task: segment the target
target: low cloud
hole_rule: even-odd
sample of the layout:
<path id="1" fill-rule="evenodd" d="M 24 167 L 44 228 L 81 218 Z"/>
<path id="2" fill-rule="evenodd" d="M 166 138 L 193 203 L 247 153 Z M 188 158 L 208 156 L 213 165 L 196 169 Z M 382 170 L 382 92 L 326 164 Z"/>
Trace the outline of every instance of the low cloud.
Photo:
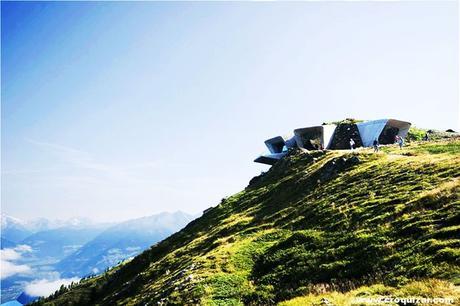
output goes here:
<path id="1" fill-rule="evenodd" d="M 77 282 L 80 278 L 70 278 L 68 279 L 47 280 L 45 279 L 34 281 L 26 285 L 24 290 L 28 295 L 33 296 L 37 296 L 46 297 L 52 294 L 57 290 L 63 285 L 67 286 L 73 282 Z"/>
<path id="2" fill-rule="evenodd" d="M 25 265 L 19 265 L 12 263 L 8 261 L 1 260 L 1 278 L 2 280 L 11 276 L 18 274 L 26 274 L 31 272 L 31 268 L 29 266 Z"/>
<path id="3" fill-rule="evenodd" d="M 0 250 L 0 262 L 1 266 L 0 279 L 4 279 L 17 274 L 26 274 L 31 272 L 31 268 L 27 265 L 14 263 L 21 258 L 24 253 L 32 252 L 32 248 L 27 245 L 19 245 L 13 248 L 9 248 Z"/>
<path id="4" fill-rule="evenodd" d="M 32 252 L 32 248 L 28 245 L 18 245 L 13 249 L 20 253 Z"/>

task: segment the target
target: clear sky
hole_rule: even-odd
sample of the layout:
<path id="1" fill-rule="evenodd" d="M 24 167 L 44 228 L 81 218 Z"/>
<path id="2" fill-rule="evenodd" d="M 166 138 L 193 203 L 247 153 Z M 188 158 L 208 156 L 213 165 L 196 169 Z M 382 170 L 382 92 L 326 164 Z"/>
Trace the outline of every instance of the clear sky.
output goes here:
<path id="1" fill-rule="evenodd" d="M 289 133 L 295 128 L 346 118 L 374 119 L 390 117 L 410 121 L 421 127 L 444 129 L 459 129 L 458 80 L 458 2 L 424 2 L 306 2 L 302 3 L 242 2 L 213 3 L 155 2 L 2 2 L 1 66 L 2 106 L 2 211 L 20 218 L 46 217 L 57 218 L 84 216 L 103 221 L 121 220 L 167 211 L 180 210 L 197 213 L 245 187 L 251 178 L 268 167 L 253 163 L 253 159 L 265 150 L 263 141 L 272 136 Z"/>

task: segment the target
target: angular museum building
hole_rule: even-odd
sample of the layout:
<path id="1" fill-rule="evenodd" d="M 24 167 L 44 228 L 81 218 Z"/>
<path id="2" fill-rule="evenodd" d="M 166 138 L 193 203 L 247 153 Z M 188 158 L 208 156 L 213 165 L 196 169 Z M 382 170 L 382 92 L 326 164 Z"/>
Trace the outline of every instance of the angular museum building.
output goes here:
<path id="1" fill-rule="evenodd" d="M 295 129 L 292 137 L 287 137 L 277 136 L 264 141 L 269 151 L 269 153 L 260 156 L 254 160 L 255 162 L 273 165 L 277 161 L 287 154 L 289 148 L 302 148 L 308 150 L 316 150 L 329 149 L 333 150 L 350 148 L 349 141 L 353 139 L 356 147 L 369 147 L 373 145 L 374 140 L 378 140 L 380 144 L 391 144 L 395 142 L 396 135 L 405 138 L 412 123 L 393 119 L 381 119 L 355 123 L 335 124 L 326 124 L 318 126 L 307 127 Z"/>

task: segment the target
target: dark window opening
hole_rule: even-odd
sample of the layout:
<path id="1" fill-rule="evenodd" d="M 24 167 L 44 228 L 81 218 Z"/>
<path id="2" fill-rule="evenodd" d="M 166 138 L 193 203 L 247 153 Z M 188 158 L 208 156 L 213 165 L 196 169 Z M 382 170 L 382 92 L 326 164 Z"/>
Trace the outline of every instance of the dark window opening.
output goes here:
<path id="1" fill-rule="evenodd" d="M 275 153 L 281 153 L 283 149 L 284 145 L 284 143 L 280 142 L 279 143 L 275 143 L 271 144 L 272 147 Z"/>
<path id="2" fill-rule="evenodd" d="M 397 134 L 398 136 L 399 130 L 399 128 L 394 127 L 387 125 L 386 125 L 383 130 L 378 139 L 380 144 L 391 144 L 395 142 L 395 138 Z"/>

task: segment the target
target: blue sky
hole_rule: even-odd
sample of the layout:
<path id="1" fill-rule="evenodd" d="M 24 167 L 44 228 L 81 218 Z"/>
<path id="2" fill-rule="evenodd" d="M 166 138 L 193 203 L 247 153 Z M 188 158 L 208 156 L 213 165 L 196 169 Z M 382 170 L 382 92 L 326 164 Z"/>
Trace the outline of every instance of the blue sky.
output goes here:
<path id="1" fill-rule="evenodd" d="M 103 221 L 121 220 L 167 211 L 181 210 L 195 214 L 245 187 L 249 179 L 268 167 L 252 163 L 253 159 L 264 150 L 263 140 L 276 135 L 288 133 L 296 128 L 349 117 L 371 119 L 390 117 L 410 121 L 421 127 L 444 129 L 459 129 L 458 83 L 458 10 L 456 2 L 306 2 L 302 3 L 240 2 L 213 3 L 157 2 L 2 2 L 2 211 L 21 218 L 45 217 L 56 218 L 84 216 Z"/>

